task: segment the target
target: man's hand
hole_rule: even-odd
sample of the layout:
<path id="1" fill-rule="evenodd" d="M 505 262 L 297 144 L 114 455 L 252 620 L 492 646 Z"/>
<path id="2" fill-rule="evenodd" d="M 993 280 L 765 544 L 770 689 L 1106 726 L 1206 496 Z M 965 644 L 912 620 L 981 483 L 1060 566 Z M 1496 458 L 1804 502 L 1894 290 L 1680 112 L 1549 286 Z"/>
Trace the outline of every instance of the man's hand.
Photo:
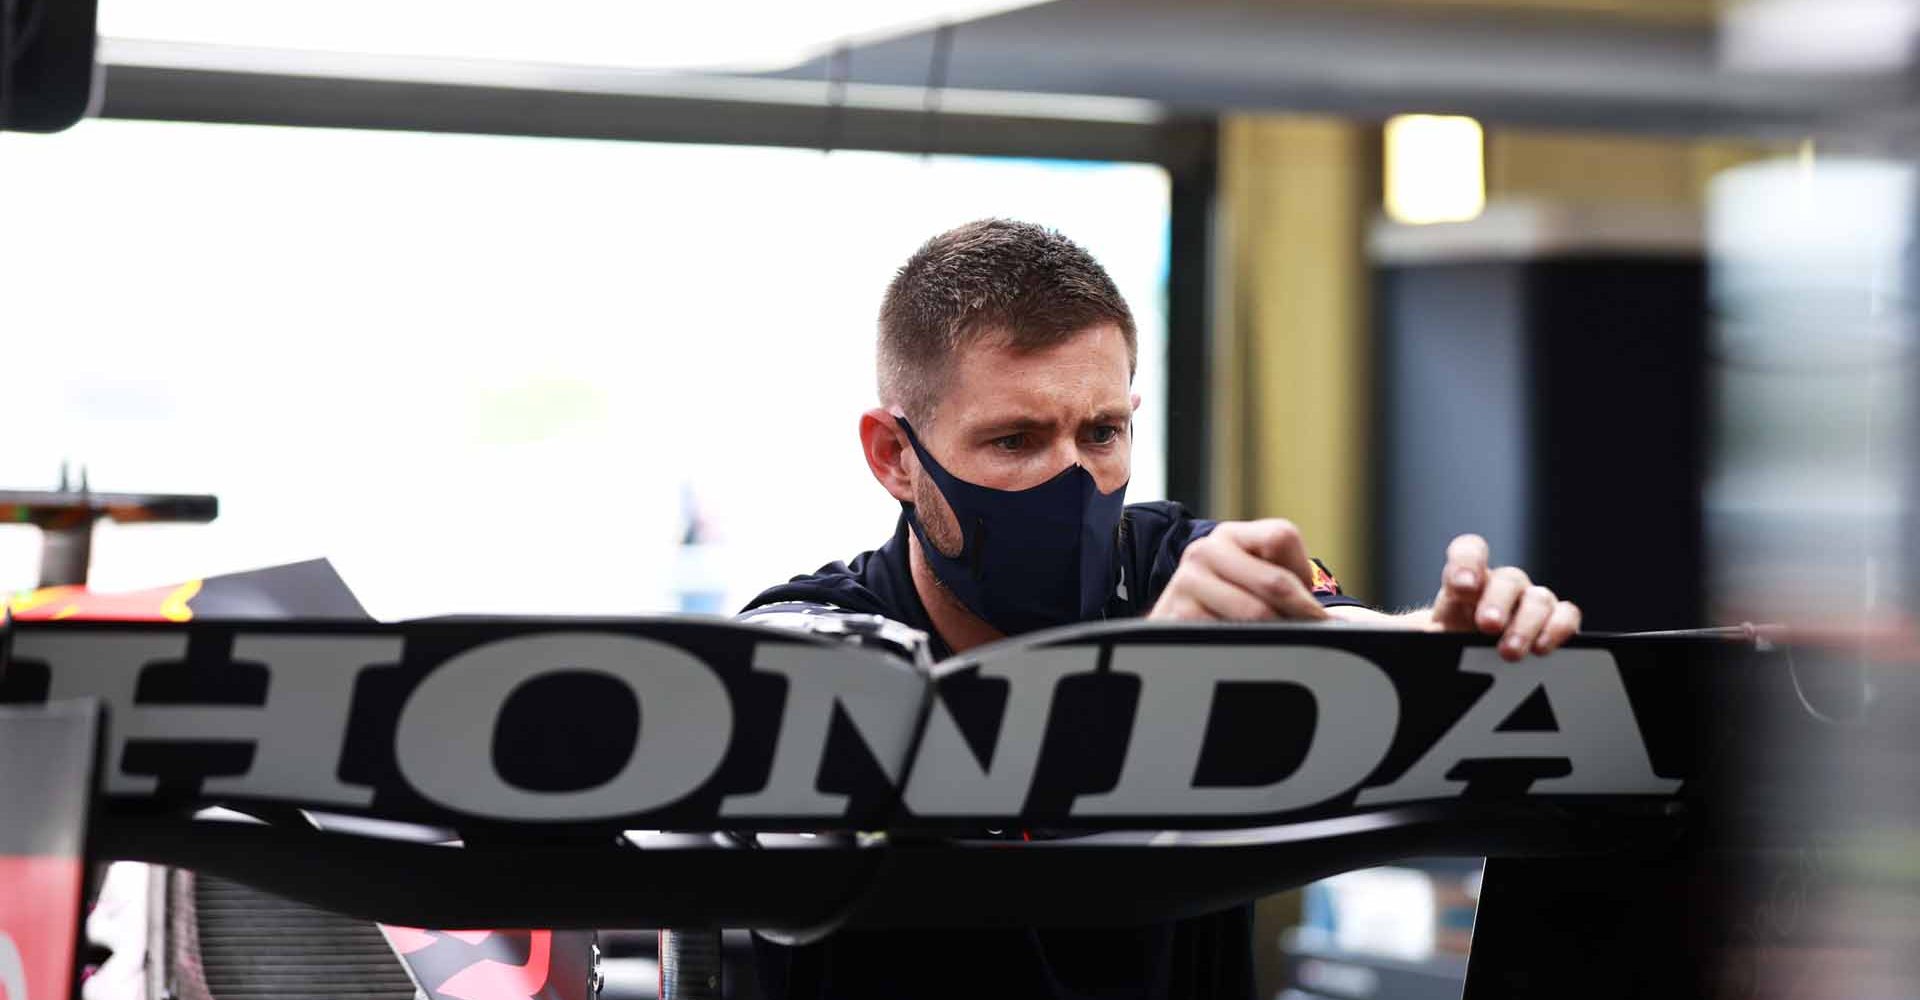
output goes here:
<path id="1" fill-rule="evenodd" d="M 1147 618 L 1158 620 L 1197 620 L 1250 621 L 1280 619 L 1295 620 L 1324 620 L 1328 614 L 1311 592 L 1312 569 L 1303 540 L 1294 524 L 1279 518 L 1247 522 L 1222 522 L 1209 534 L 1189 544 L 1168 583 Z"/>
<path id="2" fill-rule="evenodd" d="M 1541 655 L 1558 648 L 1580 628 L 1582 613 L 1576 604 L 1558 599 L 1552 590 L 1533 583 L 1525 572 L 1515 567 L 1489 568 L 1489 546 L 1479 535 L 1460 535 L 1449 545 L 1441 588 L 1430 611 L 1432 628 L 1448 631 L 1475 631 L 1502 636 L 1497 649 L 1504 660 L 1520 661 L 1529 651 Z"/>

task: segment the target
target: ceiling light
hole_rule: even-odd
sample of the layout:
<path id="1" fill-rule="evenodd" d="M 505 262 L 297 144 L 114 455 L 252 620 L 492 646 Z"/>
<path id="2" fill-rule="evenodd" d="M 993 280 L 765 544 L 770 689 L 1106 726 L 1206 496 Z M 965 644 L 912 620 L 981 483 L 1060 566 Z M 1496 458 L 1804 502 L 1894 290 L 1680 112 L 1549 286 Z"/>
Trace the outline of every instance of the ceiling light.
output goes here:
<path id="1" fill-rule="evenodd" d="M 1418 224 L 1467 221 L 1479 217 L 1485 206 L 1483 130 L 1473 118 L 1452 116 L 1404 115 L 1389 119 L 1385 128 L 1385 202 L 1388 215 L 1401 223 Z"/>

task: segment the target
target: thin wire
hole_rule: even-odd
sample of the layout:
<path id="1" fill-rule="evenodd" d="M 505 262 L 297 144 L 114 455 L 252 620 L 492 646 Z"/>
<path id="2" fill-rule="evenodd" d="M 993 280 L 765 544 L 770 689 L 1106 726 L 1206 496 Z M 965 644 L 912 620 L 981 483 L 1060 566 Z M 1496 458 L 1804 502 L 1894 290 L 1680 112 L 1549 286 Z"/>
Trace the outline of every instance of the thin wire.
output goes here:
<path id="1" fill-rule="evenodd" d="M 955 28 L 952 24 L 943 22 L 935 31 L 923 106 L 924 110 L 922 141 L 923 159 L 930 159 L 938 150 L 940 115 L 943 92 L 946 88 Z"/>
<path id="2" fill-rule="evenodd" d="M 1762 647 L 1776 636 L 1784 635 L 1786 626 L 1745 622 L 1739 625 L 1665 630 L 1639 631 L 1624 634 L 1637 638 L 1711 638 L 1742 639 Z"/>
<path id="3" fill-rule="evenodd" d="M 1796 696 L 1804 710 L 1819 722 L 1839 727 L 1852 728 L 1861 727 L 1866 724 L 1873 696 L 1870 684 L 1865 651 L 1862 652 L 1860 662 L 1861 703 L 1857 712 L 1849 718 L 1830 715 L 1819 708 L 1807 694 L 1794 659 L 1791 646 L 1779 646 L 1779 650 L 1786 660 L 1787 671 Z"/>
<path id="4" fill-rule="evenodd" d="M 1850 718 L 1832 715 L 1819 708 L 1808 694 L 1793 654 L 1792 636 L 1785 626 L 1745 622 L 1741 625 L 1629 633 L 1633 638 L 1707 638 L 1744 639 L 1759 653 L 1777 653 L 1784 658 L 1789 679 L 1801 708 L 1818 721 L 1835 726 L 1854 727 L 1864 725 L 1873 696 L 1864 651 L 1858 665 L 1861 671 L 1862 697 L 1860 709 Z"/>

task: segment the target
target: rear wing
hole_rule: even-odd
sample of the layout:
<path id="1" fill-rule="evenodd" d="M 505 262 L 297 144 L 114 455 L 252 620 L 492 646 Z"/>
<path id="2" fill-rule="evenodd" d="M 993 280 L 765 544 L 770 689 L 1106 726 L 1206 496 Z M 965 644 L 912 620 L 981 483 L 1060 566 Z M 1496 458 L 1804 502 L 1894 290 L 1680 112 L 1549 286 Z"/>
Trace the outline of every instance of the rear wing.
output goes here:
<path id="1" fill-rule="evenodd" d="M 15 623 L 0 641 L 0 701 L 32 705 L 90 697 L 105 707 L 99 807 L 88 840 L 96 857 L 143 860 L 215 872 L 339 912 L 415 927 L 717 926 L 812 930 L 848 924 L 900 926 L 1135 924 L 1209 912 L 1344 870 L 1416 856 L 1629 860 L 1641 872 L 1738 828 L 1742 810 L 1764 808 L 1739 779 L 1756 725 L 1776 740 L 1822 741 L 1837 727 L 1807 704 L 1808 670 L 1786 650 L 1718 636 L 1582 637 L 1552 656 L 1505 664 L 1483 638 L 1325 627 L 1109 624 L 1038 633 L 935 666 L 800 633 L 710 618 L 480 619 L 381 625 L 337 622 Z"/>

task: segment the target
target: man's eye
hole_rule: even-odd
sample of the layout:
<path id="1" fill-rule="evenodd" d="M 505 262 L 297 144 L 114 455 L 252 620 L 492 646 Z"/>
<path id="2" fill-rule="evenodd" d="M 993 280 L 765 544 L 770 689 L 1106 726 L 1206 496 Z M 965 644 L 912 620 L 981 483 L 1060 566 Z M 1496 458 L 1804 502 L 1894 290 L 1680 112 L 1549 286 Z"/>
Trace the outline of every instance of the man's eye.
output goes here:
<path id="1" fill-rule="evenodd" d="M 1026 437 L 1024 433 L 1008 435 L 993 439 L 990 444 L 997 449 L 1008 452 L 1017 452 L 1023 450 L 1026 444 Z"/>
<path id="2" fill-rule="evenodd" d="M 1093 429 L 1091 437 L 1094 444 L 1108 444 L 1116 440 L 1120 435 L 1120 428 L 1114 425 L 1101 425 Z"/>

